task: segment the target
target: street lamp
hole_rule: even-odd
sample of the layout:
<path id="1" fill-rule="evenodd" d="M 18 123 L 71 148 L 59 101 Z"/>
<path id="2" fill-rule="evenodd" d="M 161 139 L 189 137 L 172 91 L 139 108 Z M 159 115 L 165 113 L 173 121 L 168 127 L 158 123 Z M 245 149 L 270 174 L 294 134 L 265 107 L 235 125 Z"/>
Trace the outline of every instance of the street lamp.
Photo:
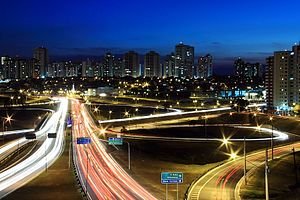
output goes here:
<path id="1" fill-rule="evenodd" d="M 207 116 L 205 116 L 207 115 L 203 116 L 204 120 L 204 125 L 205 133 L 205 137 L 207 137 L 207 127 L 206 126 Z"/>
<path id="2" fill-rule="evenodd" d="M 127 117 L 129 116 L 129 112 L 127 111 L 125 111 L 124 116 Z"/>
<path id="3" fill-rule="evenodd" d="M 198 101 L 197 100 L 193 100 L 194 106 L 195 106 L 195 110 L 197 110 L 197 103 Z"/>
<path id="4" fill-rule="evenodd" d="M 273 144 L 274 146 L 273 141 L 273 118 L 272 115 L 269 119 L 271 123 L 272 128 L 271 139 L 271 160 L 275 159 L 274 158 L 274 151 Z"/>
<path id="5" fill-rule="evenodd" d="M 109 110 L 109 121 L 111 118 L 112 111 L 110 110 Z"/>
<path id="6" fill-rule="evenodd" d="M 6 123 L 9 122 L 7 123 L 11 124 L 12 118 L 13 117 L 8 115 L 5 117 L 3 117 L 2 124 L 3 125 L 2 128 L 3 132 L 2 133 L 3 140 L 2 138 L 3 142 L 4 145 L 5 136 L 4 138 L 4 128 Z"/>

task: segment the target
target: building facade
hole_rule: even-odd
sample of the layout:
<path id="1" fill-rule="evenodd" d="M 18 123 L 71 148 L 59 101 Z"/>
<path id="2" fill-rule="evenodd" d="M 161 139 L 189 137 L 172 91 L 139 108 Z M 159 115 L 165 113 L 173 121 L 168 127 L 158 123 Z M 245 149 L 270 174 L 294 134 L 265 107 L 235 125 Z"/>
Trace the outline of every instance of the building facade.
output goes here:
<path id="1" fill-rule="evenodd" d="M 161 66 L 160 63 L 160 55 L 157 53 L 153 51 L 151 51 L 147 53 L 144 58 L 144 76 L 149 77 L 155 77 L 153 76 L 160 77 L 162 74 Z"/>
<path id="2" fill-rule="evenodd" d="M 181 43 L 175 46 L 175 76 L 178 77 L 193 77 L 194 75 L 194 47 Z"/>
<path id="3" fill-rule="evenodd" d="M 49 60 L 48 52 L 47 48 L 41 47 L 35 48 L 33 58 L 35 58 L 38 62 L 39 67 L 38 70 L 38 77 L 43 78 L 43 77 L 47 77 L 47 75 Z"/>
<path id="4" fill-rule="evenodd" d="M 211 77 L 213 72 L 212 71 L 212 56 L 209 54 L 205 55 L 207 56 L 203 56 L 199 57 L 198 62 L 198 66 L 196 74 L 197 77 L 202 78 L 207 78 Z"/>
<path id="5" fill-rule="evenodd" d="M 130 52 L 125 53 L 123 59 L 123 76 L 129 76 L 136 77 L 140 76 L 140 71 L 139 56 L 136 52 L 132 51 L 128 51 Z"/>
<path id="6" fill-rule="evenodd" d="M 290 110 L 294 105 L 299 104 L 300 88 L 300 45 L 296 45 L 292 47 L 292 51 L 280 51 L 274 52 L 274 56 L 267 58 L 267 68 L 265 80 L 267 93 L 267 103 L 269 108 L 279 110 Z"/>

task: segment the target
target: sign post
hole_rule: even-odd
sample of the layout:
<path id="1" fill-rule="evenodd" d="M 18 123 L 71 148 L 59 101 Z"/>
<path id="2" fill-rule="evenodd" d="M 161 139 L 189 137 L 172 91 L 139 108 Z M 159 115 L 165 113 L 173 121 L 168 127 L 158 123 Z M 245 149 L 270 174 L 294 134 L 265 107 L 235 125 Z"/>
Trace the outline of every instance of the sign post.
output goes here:
<path id="1" fill-rule="evenodd" d="M 77 138 L 77 144 L 81 145 L 80 144 L 86 145 L 84 144 L 90 144 L 91 142 L 91 138 L 89 137 L 81 137 Z M 87 183 L 88 185 L 88 170 L 89 164 L 88 166 L 89 162 L 89 155 L 87 151 L 86 152 L 87 161 L 86 166 L 86 179 L 85 183 L 86 181 L 85 186 L 86 194 L 88 197 L 87 191 L 88 193 L 87 187 L 88 187 Z"/>
<path id="2" fill-rule="evenodd" d="M 179 197 L 178 192 L 178 184 L 184 183 L 183 182 L 183 173 L 181 172 L 161 172 L 161 182 L 162 184 L 166 184 L 166 199 L 168 199 L 168 189 L 167 185 L 170 184 L 176 184 L 177 192 L 177 200 L 178 200 Z"/>

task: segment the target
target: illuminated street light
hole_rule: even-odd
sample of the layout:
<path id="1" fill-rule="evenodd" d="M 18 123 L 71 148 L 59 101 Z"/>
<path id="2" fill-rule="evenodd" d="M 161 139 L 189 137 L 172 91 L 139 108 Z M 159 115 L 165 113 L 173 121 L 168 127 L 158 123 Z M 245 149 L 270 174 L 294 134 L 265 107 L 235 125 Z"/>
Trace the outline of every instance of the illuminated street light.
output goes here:
<path id="1" fill-rule="evenodd" d="M 111 119 L 111 116 L 112 112 L 113 111 L 109 110 L 109 119 Z"/>
<path id="2" fill-rule="evenodd" d="M 231 159 L 235 160 L 237 158 L 237 154 L 235 152 L 231 152 L 230 157 Z"/>
<path id="3" fill-rule="evenodd" d="M 223 142 L 222 140 L 223 144 L 223 145 L 227 146 L 229 142 L 230 141 L 226 138 L 223 138 Z"/>
<path id="4" fill-rule="evenodd" d="M 13 121 L 12 116 L 7 115 L 6 117 L 3 117 L 2 123 L 3 121 L 2 126 L 3 124 L 2 129 L 3 130 L 2 134 L 3 140 L 2 138 L 3 141 L 3 145 L 5 140 L 4 133 L 4 128 L 6 123 L 12 124 L 11 123 L 12 119 Z"/>
<path id="5" fill-rule="evenodd" d="M 127 110 L 124 114 L 125 117 L 128 117 L 129 113 Z"/>
<path id="6" fill-rule="evenodd" d="M 98 106 L 97 108 L 96 106 L 94 109 L 94 112 L 98 112 L 99 110 Z"/>
<path id="7" fill-rule="evenodd" d="M 101 135 L 104 135 L 106 131 L 105 129 L 101 129 L 100 132 Z"/>

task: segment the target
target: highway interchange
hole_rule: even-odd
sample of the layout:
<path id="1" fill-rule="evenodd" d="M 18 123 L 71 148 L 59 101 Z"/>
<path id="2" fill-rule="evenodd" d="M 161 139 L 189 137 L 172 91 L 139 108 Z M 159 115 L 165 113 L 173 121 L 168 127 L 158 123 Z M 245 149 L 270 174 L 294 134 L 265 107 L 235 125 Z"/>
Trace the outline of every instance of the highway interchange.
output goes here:
<path id="1" fill-rule="evenodd" d="M 141 140 L 162 140 L 167 141 L 178 140 L 182 140 L 193 141 L 191 140 L 217 141 L 222 142 L 222 138 L 186 138 L 142 136 L 138 134 L 134 136 L 122 133 L 117 133 L 110 129 L 103 131 L 103 126 L 107 124 L 112 124 L 116 123 L 120 124 L 129 122 L 133 125 L 137 122 L 150 119 L 157 120 L 180 117 L 197 115 L 205 113 L 223 111 L 227 112 L 232 108 L 228 107 L 206 110 L 184 112 L 177 110 L 169 113 L 149 116 L 101 121 L 99 127 L 89 113 L 84 104 L 75 99 L 58 98 L 59 104 L 57 109 L 35 133 L 38 144 L 38 148 L 25 159 L 0 172 L 0 198 L 4 197 L 33 179 L 48 168 L 60 155 L 64 147 L 64 132 L 66 125 L 66 121 L 68 110 L 68 103 L 71 103 L 71 109 L 73 144 L 73 157 L 82 187 L 89 199 L 158 199 L 146 190 L 130 176 L 128 172 L 120 166 L 117 162 L 107 151 L 106 141 L 98 140 L 105 133 L 116 134 L 125 138 Z M 195 182 L 189 189 L 187 198 L 192 200 L 197 199 L 240 199 L 239 190 L 244 181 L 244 157 L 238 157 L 221 165 L 208 172 Z M 265 150 L 261 150 L 247 155 L 247 164 L 247 176 L 259 166 L 265 163 Z M 10 142 L 0 148 L 0 158 L 1 160 L 16 150 L 31 141 L 25 138 L 20 138 Z M 277 158 L 290 153 L 291 148 L 300 149 L 300 143 L 295 143 L 275 148 L 274 154 Z M 288 139 L 288 134 L 278 131 L 260 127 L 259 129 L 270 134 L 274 133 L 274 140 L 284 140 Z M 76 139 L 80 137 L 87 137 L 91 139 L 91 143 L 82 145 L 76 144 Z M 35 131 L 32 129 L 9 131 L 4 134 L 15 134 Z M 245 139 L 249 142 L 255 140 L 264 140 L 269 141 L 270 137 L 266 138 L 254 139 Z M 49 138 L 47 133 L 56 133 L 56 138 Z M 243 139 L 229 139 L 228 142 L 243 141 Z M 246 127 L 256 129 L 258 127 Z"/>

